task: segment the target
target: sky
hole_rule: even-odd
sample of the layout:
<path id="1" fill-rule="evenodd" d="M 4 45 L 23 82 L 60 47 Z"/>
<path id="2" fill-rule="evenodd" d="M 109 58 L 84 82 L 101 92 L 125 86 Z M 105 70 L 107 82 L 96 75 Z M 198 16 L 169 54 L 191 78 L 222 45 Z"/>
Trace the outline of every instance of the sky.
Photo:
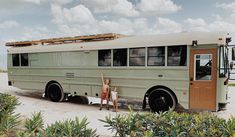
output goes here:
<path id="1" fill-rule="evenodd" d="M 218 31 L 222 31 L 230 33 L 230 35 L 235 37 L 235 0 L 0 0 L 0 68 L 6 68 L 6 49 L 5 44 L 6 42 L 27 40 L 34 40 L 46 38 L 72 36 L 106 33 L 118 33 L 128 35 L 141 35 L 158 34 L 175 33 L 197 31 L 204 31 L 209 32 Z M 234 40 L 231 44 L 235 44 Z"/>

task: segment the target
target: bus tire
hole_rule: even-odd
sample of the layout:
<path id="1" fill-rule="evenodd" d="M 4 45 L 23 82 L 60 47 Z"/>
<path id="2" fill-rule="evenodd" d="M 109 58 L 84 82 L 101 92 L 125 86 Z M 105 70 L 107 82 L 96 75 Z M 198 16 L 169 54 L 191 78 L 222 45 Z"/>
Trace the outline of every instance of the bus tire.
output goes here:
<path id="1" fill-rule="evenodd" d="M 48 92 L 46 92 L 49 99 L 54 102 L 59 102 L 63 101 L 64 97 L 64 95 L 62 87 L 57 83 L 52 83 L 48 86 L 47 91 Z"/>
<path id="2" fill-rule="evenodd" d="M 176 99 L 172 93 L 168 90 L 163 88 L 156 88 L 158 89 L 153 89 L 153 90 L 149 95 L 148 97 L 148 101 L 150 108 L 153 112 L 158 112 L 156 113 L 168 111 L 170 108 L 174 110 L 176 106 Z"/>

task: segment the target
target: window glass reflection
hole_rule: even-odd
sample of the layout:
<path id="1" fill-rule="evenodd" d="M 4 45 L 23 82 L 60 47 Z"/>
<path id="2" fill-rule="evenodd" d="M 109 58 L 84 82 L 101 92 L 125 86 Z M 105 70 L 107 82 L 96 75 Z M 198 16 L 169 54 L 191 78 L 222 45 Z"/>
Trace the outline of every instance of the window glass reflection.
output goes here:
<path id="1" fill-rule="evenodd" d="M 130 55 L 129 56 L 129 65 L 132 66 L 145 66 L 145 48 L 133 48 L 129 50 Z"/>
<path id="2" fill-rule="evenodd" d="M 165 66 L 165 47 L 150 47 L 152 48 L 148 48 L 148 66 Z"/>
<path id="3" fill-rule="evenodd" d="M 99 50 L 98 53 L 98 65 L 101 66 L 111 66 L 111 50 Z"/>
<path id="4" fill-rule="evenodd" d="M 212 54 L 197 54 L 195 59 L 195 72 L 196 72 L 195 76 L 195 80 L 212 80 Z"/>

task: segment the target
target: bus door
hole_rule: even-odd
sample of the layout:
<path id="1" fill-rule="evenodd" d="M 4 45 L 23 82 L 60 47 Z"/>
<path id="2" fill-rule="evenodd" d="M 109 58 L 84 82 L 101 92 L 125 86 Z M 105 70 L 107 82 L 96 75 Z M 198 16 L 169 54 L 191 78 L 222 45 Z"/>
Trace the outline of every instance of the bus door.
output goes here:
<path id="1" fill-rule="evenodd" d="M 190 109 L 209 110 L 216 110 L 216 80 L 217 76 L 216 76 L 217 56 L 217 49 L 192 49 L 190 55 L 190 93 L 189 100 L 190 98 L 189 105 Z"/>

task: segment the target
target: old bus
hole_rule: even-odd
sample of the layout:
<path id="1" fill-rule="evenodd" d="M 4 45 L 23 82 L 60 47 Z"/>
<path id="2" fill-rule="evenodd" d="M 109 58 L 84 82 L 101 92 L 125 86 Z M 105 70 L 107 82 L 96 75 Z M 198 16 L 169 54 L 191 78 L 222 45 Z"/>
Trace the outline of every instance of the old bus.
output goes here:
<path id="1" fill-rule="evenodd" d="M 37 90 L 42 90 L 51 101 L 58 102 L 62 101 L 66 95 L 99 97 L 100 93 L 101 81 L 100 76 L 102 72 L 106 78 L 111 79 L 111 87 L 114 85 L 119 88 L 119 98 L 139 100 L 145 109 L 147 105 L 154 111 L 165 111 L 179 104 L 187 109 L 194 109 L 216 111 L 225 106 L 227 102 L 228 82 L 228 60 L 227 56 L 228 44 L 231 40 L 227 33 L 191 32 L 186 33 L 139 36 L 125 36 L 114 34 L 104 34 L 63 38 L 47 39 L 35 41 L 26 41 L 6 43 L 6 46 L 11 46 L 8 50 L 8 68 L 9 84 L 22 89 Z"/>

